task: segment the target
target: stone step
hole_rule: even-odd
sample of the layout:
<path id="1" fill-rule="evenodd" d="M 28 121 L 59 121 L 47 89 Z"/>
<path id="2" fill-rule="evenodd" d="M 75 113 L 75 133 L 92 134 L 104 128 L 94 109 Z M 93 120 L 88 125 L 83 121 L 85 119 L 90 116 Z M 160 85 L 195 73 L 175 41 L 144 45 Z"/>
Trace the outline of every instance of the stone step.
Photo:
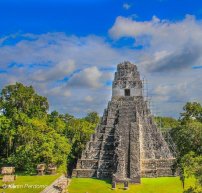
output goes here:
<path id="1" fill-rule="evenodd" d="M 115 130 L 115 128 L 113 127 L 106 127 L 105 130 L 105 134 L 109 135 L 113 135 L 113 134 Z"/>
<path id="2" fill-rule="evenodd" d="M 81 159 L 77 161 L 77 168 L 75 169 L 97 169 L 98 167 L 98 160 L 94 159 Z"/>
<path id="3" fill-rule="evenodd" d="M 135 112 L 137 110 L 134 108 L 129 107 L 125 108 L 120 108 L 118 112 L 120 113 L 121 112 Z"/>
<path id="4" fill-rule="evenodd" d="M 115 120 L 117 117 L 117 115 L 111 116 L 113 115 L 108 115 L 106 119 L 106 120 L 109 119 Z"/>
<path id="5" fill-rule="evenodd" d="M 97 172 L 97 177 L 101 179 L 108 179 L 112 177 L 112 175 L 113 171 L 99 171 L 101 172 Z"/>
<path id="6" fill-rule="evenodd" d="M 82 159 L 99 159 L 99 157 L 100 149 L 94 149 L 90 151 L 86 151 L 88 150 L 82 152 Z"/>
<path id="7" fill-rule="evenodd" d="M 176 159 L 146 159 L 141 161 L 142 168 L 147 169 L 169 169 L 173 167 L 175 160 Z"/>
<path id="8" fill-rule="evenodd" d="M 136 115 L 135 114 L 131 114 L 123 113 L 125 114 L 120 114 L 119 116 L 119 120 L 121 119 L 125 120 L 126 119 L 130 120 L 128 119 L 136 119 Z M 126 116 L 127 114 L 127 118 Z"/>
<path id="9" fill-rule="evenodd" d="M 72 177 L 82 178 L 86 178 L 97 177 L 97 169 L 74 169 L 72 175 Z"/>
<path id="10" fill-rule="evenodd" d="M 144 169 L 142 170 L 141 171 L 141 177 L 153 178 L 157 177 L 157 170 L 155 169 Z"/>
<path id="11" fill-rule="evenodd" d="M 119 113 L 122 112 L 135 112 L 137 110 L 134 108 L 121 108 L 120 110 L 119 108 Z"/>
<path id="12" fill-rule="evenodd" d="M 126 106 L 126 104 L 122 104 L 119 108 L 118 110 L 123 109 L 136 109 L 137 108 L 137 104 L 132 103 L 128 103 Z"/>
<path id="13" fill-rule="evenodd" d="M 127 106 L 121 106 L 118 110 L 118 112 L 124 110 L 131 110 L 129 111 L 134 110 L 135 112 L 136 108 L 136 105 L 129 105 Z"/>
<path id="14" fill-rule="evenodd" d="M 114 139 L 107 138 L 109 139 L 100 139 L 96 141 L 101 142 L 102 142 L 102 144 L 114 142 Z"/>
<path id="15" fill-rule="evenodd" d="M 114 140 L 114 133 L 110 133 L 110 135 L 107 134 L 109 133 L 103 133 L 102 136 L 103 137 L 97 138 L 93 141 L 91 142 L 101 141 L 101 142 L 105 141 L 106 142 L 111 142 L 109 141 L 113 142 Z"/>
<path id="16" fill-rule="evenodd" d="M 114 152 L 112 151 L 110 152 L 105 152 L 101 153 L 100 151 L 99 159 L 102 160 L 112 160 L 113 158 Z"/>
<path id="17" fill-rule="evenodd" d="M 113 169 L 109 170 L 110 169 L 104 169 L 102 170 L 98 169 L 98 172 L 104 172 L 109 173 L 115 171 Z"/>
<path id="18" fill-rule="evenodd" d="M 133 111 L 119 111 L 119 116 L 121 115 L 128 114 L 126 115 L 135 114 L 133 115 L 137 114 Z"/>
<path id="19" fill-rule="evenodd" d="M 104 135 L 103 138 L 104 141 L 107 142 L 113 142 L 114 140 L 114 135 Z"/>
<path id="20" fill-rule="evenodd" d="M 92 142 L 88 142 L 90 143 L 88 145 L 89 149 L 100 149 L 102 144 L 102 141 L 96 141 Z"/>
<path id="21" fill-rule="evenodd" d="M 96 151 L 100 151 L 101 150 L 101 146 L 100 148 L 95 148 Z"/>
<path id="22" fill-rule="evenodd" d="M 171 176 L 175 175 L 172 169 L 170 168 L 158 168 L 157 171 L 157 176 L 160 177 L 167 176 Z"/>
<path id="23" fill-rule="evenodd" d="M 114 164 L 113 160 L 110 161 L 106 160 L 108 161 L 104 160 L 100 160 L 99 163 L 99 169 L 97 170 L 102 171 L 109 171 L 114 170 Z"/>
<path id="24" fill-rule="evenodd" d="M 157 177 L 161 177 L 165 176 L 170 177 L 168 176 L 173 176 L 175 175 L 172 169 L 170 168 L 159 168 L 157 169 L 145 169 L 141 170 L 141 177 L 152 177 L 150 178 Z"/>
<path id="25" fill-rule="evenodd" d="M 120 123 L 120 120 L 136 120 L 136 115 L 130 114 L 132 115 L 128 115 L 127 118 L 124 118 L 124 115 L 120 115 L 119 118 L 118 122 L 119 121 Z"/>
<path id="26" fill-rule="evenodd" d="M 123 111 L 119 113 L 119 117 L 123 117 L 123 115 L 126 119 L 129 115 L 129 117 L 132 116 L 136 116 L 136 113 L 132 112 L 127 112 L 129 111 L 125 112 L 127 111 Z M 126 115 L 127 115 L 127 116 L 126 117 Z"/>
<path id="27" fill-rule="evenodd" d="M 135 113 L 131 113 L 123 112 L 119 114 L 119 119 L 121 118 L 125 119 L 123 118 L 126 118 L 136 117 L 136 114 Z"/>

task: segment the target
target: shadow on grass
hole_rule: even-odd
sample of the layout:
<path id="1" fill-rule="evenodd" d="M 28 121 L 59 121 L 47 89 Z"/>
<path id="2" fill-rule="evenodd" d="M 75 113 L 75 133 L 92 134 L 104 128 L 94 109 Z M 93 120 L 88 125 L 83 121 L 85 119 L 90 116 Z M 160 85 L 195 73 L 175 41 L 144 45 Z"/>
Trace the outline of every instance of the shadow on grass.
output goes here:
<path id="1" fill-rule="evenodd" d="M 107 184 L 112 184 L 112 180 L 110 179 L 105 179 L 91 178 L 82 178 L 85 179 L 92 179 L 96 181 L 103 181 Z M 80 178 L 72 177 L 72 179 L 78 179 Z M 82 179 L 81 177 L 80 179 Z"/>
<path id="2" fill-rule="evenodd" d="M 26 172 L 18 171 L 14 173 L 16 174 L 14 175 L 21 176 L 37 176 L 37 173 L 35 172 L 30 173 Z"/>
<path id="3" fill-rule="evenodd" d="M 108 184 L 112 184 L 112 180 L 110 179 L 104 179 L 92 178 L 95 180 L 99 181 L 103 181 Z"/>

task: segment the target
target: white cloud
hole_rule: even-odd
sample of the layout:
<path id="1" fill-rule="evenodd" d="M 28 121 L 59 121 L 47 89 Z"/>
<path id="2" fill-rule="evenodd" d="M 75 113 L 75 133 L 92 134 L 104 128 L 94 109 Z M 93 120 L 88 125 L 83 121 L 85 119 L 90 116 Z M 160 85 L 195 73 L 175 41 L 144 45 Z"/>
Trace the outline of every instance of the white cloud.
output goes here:
<path id="1" fill-rule="evenodd" d="M 139 52 L 138 62 L 141 68 L 145 69 L 150 72 L 162 72 L 164 71 L 168 73 L 174 71 L 191 70 L 191 67 L 195 65 L 200 65 L 202 62 L 202 20 L 196 20 L 194 16 L 188 15 L 181 21 L 175 21 L 161 20 L 155 16 L 149 21 L 137 21 L 133 19 L 119 16 L 112 27 L 109 31 L 111 37 L 115 39 L 119 39 L 123 37 L 129 37 L 134 38 L 135 46 L 140 45 L 144 47 Z"/>
<path id="2" fill-rule="evenodd" d="M 73 87 L 79 87 L 86 88 L 84 87 L 91 88 L 99 88 L 101 86 L 101 82 L 100 77 L 101 79 L 102 74 L 98 69 L 98 68 L 94 66 L 85 69 L 78 73 L 77 73 L 74 75 L 73 76 L 67 84 Z"/>
<path id="3" fill-rule="evenodd" d="M 202 57 L 201 53 L 202 49 L 202 21 L 197 21 L 194 16 L 187 15 L 183 21 L 172 22 L 167 20 L 161 20 L 154 15 L 151 21 L 137 21 L 130 18 L 118 17 L 109 32 L 112 37 L 116 39 L 119 39 L 123 37 L 130 37 L 134 38 L 136 45 L 143 45 L 143 54 L 139 58 L 141 65 L 143 65 L 149 70 L 156 71 L 160 71 L 167 70 L 165 71 L 176 70 L 181 70 L 185 69 L 202 62 Z"/>
<path id="4" fill-rule="evenodd" d="M 73 36 L 69 36 L 63 33 L 31 34 L 12 35 L 1 39 L 0 56 L 0 69 L 8 72 L 0 75 L 0 87 L 18 81 L 28 85 L 32 84 L 36 89 L 39 94 L 48 97 L 51 107 L 51 111 L 55 109 L 64 113 L 68 112 L 78 116 L 83 116 L 90 109 L 97 111 L 102 114 L 103 110 L 106 106 L 111 94 L 110 82 L 113 78 L 114 69 L 117 64 L 125 60 L 129 60 L 137 64 L 142 76 L 144 75 L 149 81 L 149 92 L 152 97 L 154 102 L 163 115 L 171 115 L 177 117 L 182 110 L 182 106 L 189 100 L 195 100 L 202 101 L 202 88 L 200 84 L 202 82 L 201 69 L 193 70 L 191 66 L 198 66 L 202 64 L 202 22 L 196 19 L 192 16 L 186 16 L 186 18 L 180 21 L 170 21 L 160 19 L 154 16 L 150 21 L 136 21 L 135 18 L 118 17 L 109 32 L 114 41 L 107 41 L 104 37 L 92 36 L 81 37 Z M 143 49 L 134 49 L 126 46 L 115 48 L 116 40 L 125 37 L 134 38 L 134 46 L 141 45 Z M 11 38 L 17 37 L 18 41 L 12 45 L 3 44 L 5 40 Z"/>
<path id="5" fill-rule="evenodd" d="M 123 6 L 123 8 L 127 10 L 131 8 L 131 4 L 127 3 L 124 3 Z"/>
<path id="6" fill-rule="evenodd" d="M 173 41 L 169 43 L 172 44 L 174 40 L 176 40 L 180 37 L 179 43 L 182 43 L 181 39 L 184 38 L 189 38 L 193 36 L 192 34 L 193 30 L 195 31 L 195 35 L 200 36 L 202 35 L 199 32 L 202 28 L 200 24 L 202 22 L 197 22 L 194 16 L 188 15 L 187 15 L 184 20 L 177 22 L 172 22 L 168 20 L 162 20 L 155 16 L 152 17 L 152 20 L 148 21 L 137 21 L 130 18 L 122 17 L 121 16 L 117 17 L 115 22 L 111 29 L 109 31 L 112 36 L 113 37 L 118 38 L 127 36 L 131 37 L 140 38 L 145 38 L 144 35 L 151 36 L 152 36 L 152 41 L 156 42 L 157 41 L 161 42 L 155 38 L 159 37 L 164 38 L 166 39 L 164 39 L 167 43 L 166 38 L 167 38 Z"/>
<path id="7" fill-rule="evenodd" d="M 32 79 L 36 81 L 54 81 L 64 77 L 68 75 L 75 70 L 75 62 L 72 60 L 70 59 L 65 62 L 66 61 L 62 61 L 56 64 L 51 68 L 46 70 L 42 69 L 37 70 L 32 76 Z"/>
<path id="8" fill-rule="evenodd" d="M 112 47 L 104 38 L 96 36 L 79 37 L 75 36 L 69 36 L 63 33 L 49 33 L 40 35 L 32 34 L 21 34 L 6 36 L 5 38 L 1 39 L 3 43 L 0 48 L 0 69 L 8 72 L 0 75 L 0 88 L 2 88 L 8 84 L 14 84 L 16 81 L 21 82 L 26 85 L 33 85 L 39 94 L 46 96 L 50 102 L 51 110 L 55 109 L 65 113 L 68 112 L 78 116 L 82 116 L 86 113 L 86 109 L 93 109 L 98 111 L 101 113 L 106 106 L 108 97 L 111 93 L 107 86 L 105 86 L 105 82 L 112 79 L 112 72 L 101 70 L 110 68 L 126 58 L 127 50 L 120 50 Z M 16 37 L 18 41 L 14 41 L 13 45 L 8 45 L 3 42 L 7 39 Z M 96 101 L 92 103 L 90 96 L 93 98 L 96 97 Z M 80 109 L 80 111 L 74 111 L 75 108 Z"/>
<path id="9" fill-rule="evenodd" d="M 50 94 L 56 97 L 59 96 L 70 97 L 72 94 L 70 90 L 67 90 L 67 88 L 63 86 L 59 86 L 54 88 L 53 88 L 48 91 L 48 94 Z"/>
<path id="10" fill-rule="evenodd" d="M 160 84 L 155 88 L 154 93 L 158 96 L 156 97 L 160 97 L 160 100 L 163 99 L 163 101 L 177 101 L 186 100 L 186 98 L 188 95 L 189 89 L 188 91 L 189 87 L 187 84 L 188 83 L 180 83 L 173 85 L 172 83 L 171 85 L 167 84 L 166 85 Z"/>

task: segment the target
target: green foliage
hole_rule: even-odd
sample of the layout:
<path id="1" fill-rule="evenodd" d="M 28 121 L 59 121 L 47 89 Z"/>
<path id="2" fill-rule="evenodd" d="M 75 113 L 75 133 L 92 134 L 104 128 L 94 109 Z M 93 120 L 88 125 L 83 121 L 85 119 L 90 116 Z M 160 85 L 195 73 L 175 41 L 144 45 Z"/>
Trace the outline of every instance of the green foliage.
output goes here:
<path id="1" fill-rule="evenodd" d="M 26 172 L 27 173 L 32 173 L 36 171 L 36 165 L 40 163 L 54 164 L 62 171 L 66 170 L 67 163 L 75 163 L 84 148 L 86 143 L 89 139 L 99 119 L 98 114 L 95 112 L 89 113 L 84 119 L 77 119 L 68 114 L 60 114 L 56 111 L 54 111 L 50 114 L 47 113 L 49 105 L 46 98 L 38 95 L 35 91 L 32 86 L 25 86 L 19 82 L 14 85 L 10 85 L 3 88 L 0 97 L 0 110 L 2 113 L 0 117 L 0 165 L 11 165 L 15 166 L 17 170 Z"/>
<path id="2" fill-rule="evenodd" d="M 202 122 L 202 107 L 200 103 L 196 102 L 187 102 L 185 106 L 183 108 L 184 112 L 182 113 L 181 114 L 181 120 L 183 121 L 196 120 Z"/>
<path id="3" fill-rule="evenodd" d="M 172 137 L 175 142 L 177 146 L 180 157 L 184 157 L 183 156 L 191 151 L 192 151 L 199 155 L 202 153 L 202 123 L 197 121 L 198 120 L 190 120 L 183 123 L 178 127 L 172 130 L 171 133 Z"/>
<path id="4" fill-rule="evenodd" d="M 163 117 L 157 116 L 159 117 L 155 117 L 155 122 L 156 122 L 158 127 L 161 128 L 162 131 L 164 131 L 168 129 L 176 128 L 179 124 L 179 121 L 171 117 Z"/>
<path id="5" fill-rule="evenodd" d="M 200 104 L 195 102 L 191 103 L 189 102 L 183 107 L 184 111 L 181 115 L 180 119 L 180 123 L 177 127 L 172 129 L 170 133 L 171 133 L 172 137 L 178 148 L 178 150 L 180 157 L 182 157 L 192 151 L 197 155 L 201 155 L 202 153 L 202 108 Z"/>
<path id="6" fill-rule="evenodd" d="M 23 170 L 29 173 L 34 172 L 37 164 L 40 163 L 44 163 L 48 164 L 51 163 L 57 165 L 57 166 L 66 165 L 66 158 L 70 150 L 70 146 L 66 137 L 61 135 L 54 129 L 47 124 L 45 119 L 31 118 L 33 119 L 28 119 L 24 120 L 23 125 L 18 125 L 16 129 L 16 133 L 15 133 L 17 141 L 14 141 L 15 145 L 13 149 L 13 152 L 9 155 L 5 161 L 10 164 L 15 166 L 18 170 Z"/>
<path id="7" fill-rule="evenodd" d="M 15 131 L 10 129 L 11 125 L 11 119 L 10 119 L 3 115 L 0 115 L 0 140 L 1 138 L 0 145 L 0 156 L 4 156 L 3 155 L 7 157 L 10 153 L 12 146 L 13 136 L 15 133 Z"/>
<path id="8" fill-rule="evenodd" d="M 100 119 L 100 118 L 97 112 L 91 112 L 87 114 L 87 115 L 84 119 L 89 122 L 96 125 L 99 123 Z"/>
<path id="9" fill-rule="evenodd" d="M 189 102 L 184 106 L 183 110 L 185 111 L 181 114 L 180 120 L 180 124 L 175 128 L 173 128 L 170 132 L 172 137 L 174 141 L 177 146 L 178 152 L 178 164 L 180 168 L 181 173 L 181 179 L 183 183 L 188 177 L 193 176 L 197 181 L 197 183 L 195 187 L 191 186 L 188 190 L 184 191 L 187 193 L 190 192 L 197 193 L 202 191 L 202 190 L 198 188 L 201 187 L 202 177 L 202 142 L 202 107 L 200 103 L 194 102 L 193 103 Z"/>
<path id="10" fill-rule="evenodd" d="M 191 187 L 189 188 L 182 193 L 202 193 L 200 192 L 202 191 L 198 192 L 196 189 L 196 188 Z"/>
<path id="11" fill-rule="evenodd" d="M 70 176 L 71 175 L 72 169 L 75 168 L 77 160 L 81 155 L 81 154 L 84 149 L 87 142 L 88 141 L 89 141 L 91 134 L 94 133 L 95 125 L 90 122 L 89 122 L 84 119 L 79 119 L 71 118 L 67 124 L 67 128 L 66 135 L 72 145 L 71 151 L 68 157 L 69 163 L 68 167 L 69 171 Z"/>
<path id="12" fill-rule="evenodd" d="M 0 97 L 0 109 L 3 113 L 5 115 L 8 117 L 13 118 L 19 114 L 19 113 L 23 113 L 27 115 L 29 117 L 42 117 L 47 114 L 46 113 L 49 107 L 47 99 L 44 97 L 37 95 L 34 90 L 32 86 L 27 87 L 20 83 L 16 83 L 15 85 L 10 85 L 3 88 Z"/>
<path id="13" fill-rule="evenodd" d="M 187 178 L 190 177 L 194 177 L 196 180 L 196 186 L 194 188 L 192 187 L 187 190 L 189 192 L 198 192 L 202 191 L 202 156 L 195 156 L 197 155 L 193 152 L 190 152 L 184 156 L 181 161 L 182 165 L 184 169 L 184 172 Z"/>
<path id="14" fill-rule="evenodd" d="M 65 134 L 66 124 L 65 122 L 61 117 L 57 111 L 53 111 L 49 116 L 48 114 L 48 125 L 52 127 L 59 133 L 62 135 L 64 135 Z"/>

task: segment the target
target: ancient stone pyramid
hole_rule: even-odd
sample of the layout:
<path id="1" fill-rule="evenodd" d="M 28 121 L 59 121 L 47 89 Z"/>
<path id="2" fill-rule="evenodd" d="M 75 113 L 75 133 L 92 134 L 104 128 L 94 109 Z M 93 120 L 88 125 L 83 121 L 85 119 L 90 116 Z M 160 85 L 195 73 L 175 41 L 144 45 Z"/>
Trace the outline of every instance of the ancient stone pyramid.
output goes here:
<path id="1" fill-rule="evenodd" d="M 173 167 L 175 159 L 170 151 L 168 146 L 161 133 L 155 124 L 152 116 L 143 95 L 143 84 L 136 66 L 127 61 L 117 65 L 117 71 L 113 82 L 112 93 L 112 98 L 104 112 L 103 116 L 100 123 L 96 129 L 96 133 L 91 136 L 91 140 L 87 143 L 86 148 L 83 152 L 80 160 L 78 160 L 76 169 L 73 170 L 73 176 L 76 177 L 112 178 L 118 182 L 128 181 L 132 183 L 140 183 L 140 177 L 174 176 Z"/>

